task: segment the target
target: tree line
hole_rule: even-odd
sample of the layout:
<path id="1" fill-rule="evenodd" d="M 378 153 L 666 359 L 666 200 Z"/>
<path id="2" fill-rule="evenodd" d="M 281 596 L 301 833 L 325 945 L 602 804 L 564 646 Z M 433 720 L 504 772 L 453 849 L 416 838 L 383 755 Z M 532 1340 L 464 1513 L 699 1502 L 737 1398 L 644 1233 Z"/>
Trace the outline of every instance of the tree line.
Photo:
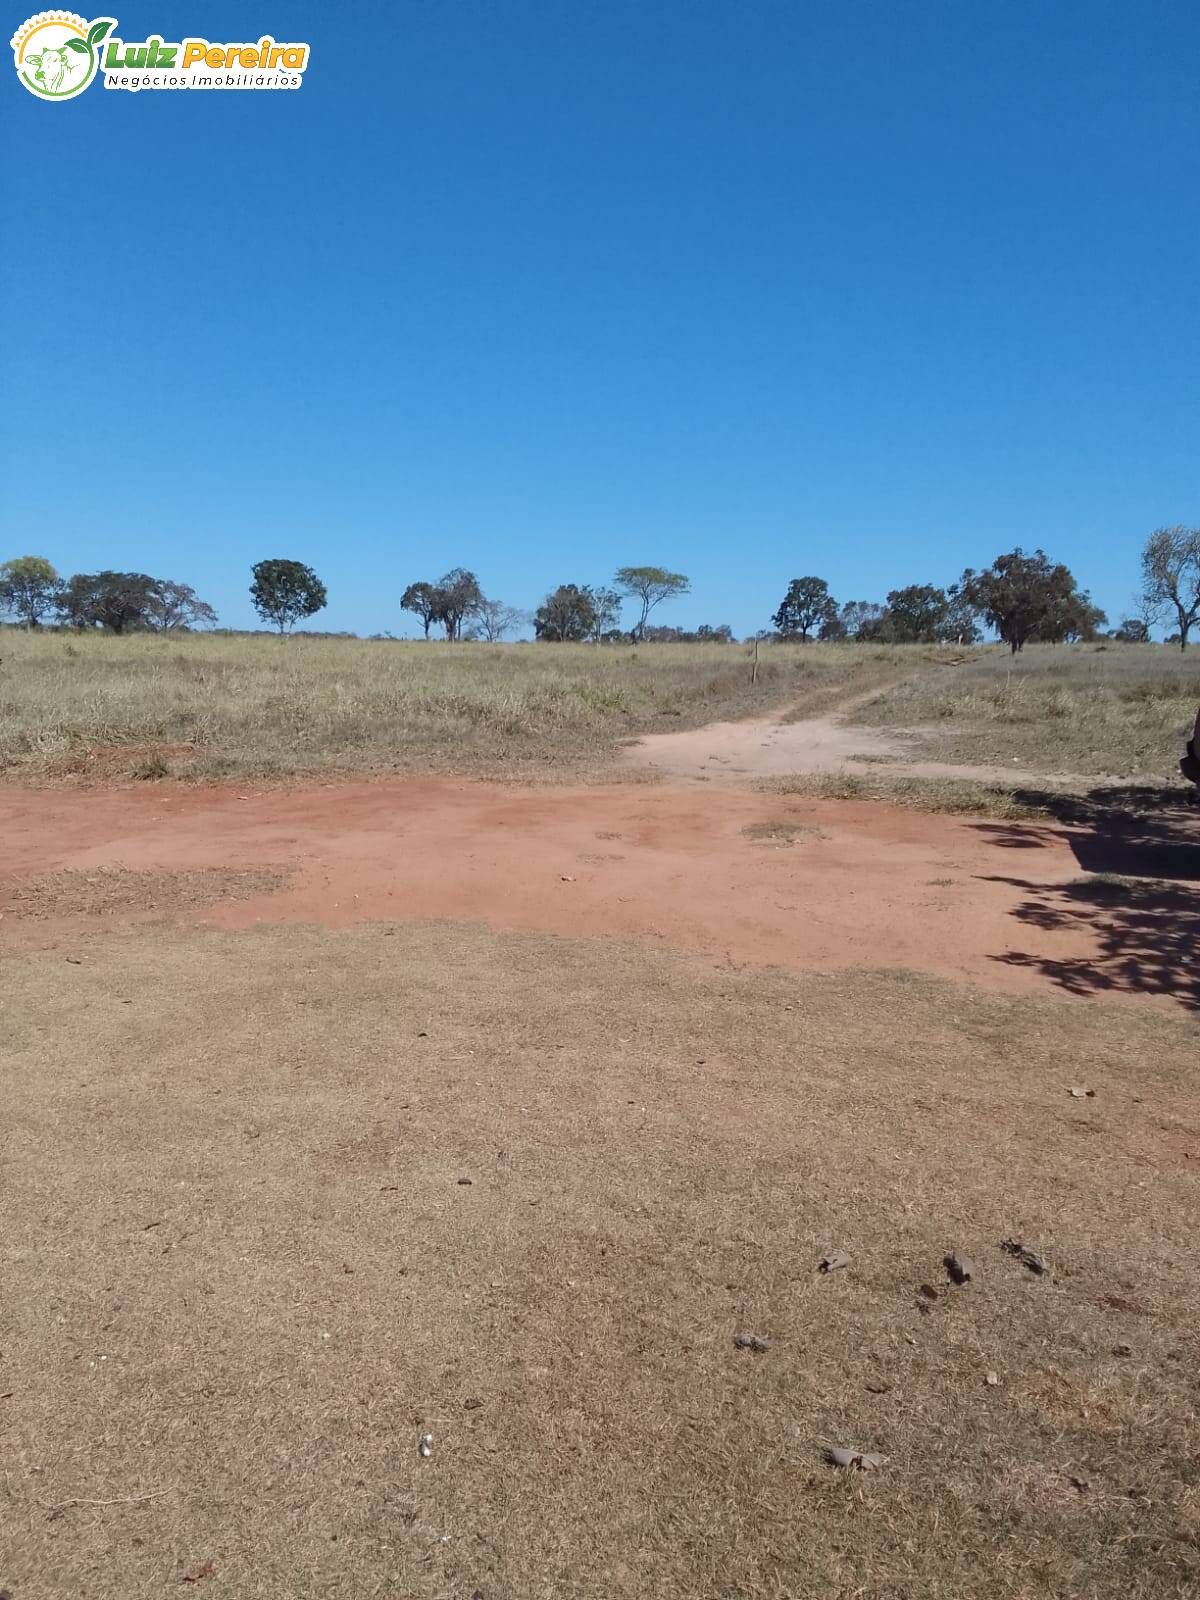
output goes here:
<path id="1" fill-rule="evenodd" d="M 1109 620 L 1064 564 L 1052 562 L 1040 548 L 1028 554 L 1018 546 L 979 572 L 969 568 L 952 585 L 912 584 L 889 592 L 884 603 L 858 600 L 837 603 L 825 579 L 812 575 L 793 579 L 762 637 L 797 640 L 972 644 L 982 637 L 981 624 L 992 629 L 1016 654 L 1029 642 L 1067 642 L 1097 638 Z M 611 584 L 560 583 L 531 614 L 485 596 L 475 573 L 456 567 L 437 580 L 417 580 L 405 588 L 399 606 L 419 619 L 426 640 L 437 626 L 449 641 L 472 639 L 495 642 L 531 623 L 536 639 L 548 642 L 733 642 L 732 630 L 724 624 L 688 630 L 650 623 L 658 606 L 692 592 L 687 576 L 654 566 L 618 567 Z M 139 573 L 106 571 L 61 578 L 46 558 L 28 555 L 0 563 L 0 612 L 33 629 L 52 618 L 63 626 L 114 632 L 184 630 L 216 624 L 216 612 L 188 585 Z M 1174 627 L 1167 640 L 1185 649 L 1200 615 L 1200 529 L 1176 525 L 1151 533 L 1141 553 L 1142 584 L 1135 608 L 1107 637 L 1143 643 L 1156 623 Z M 295 560 L 272 557 L 253 566 L 250 596 L 259 617 L 283 634 L 327 605 L 327 588 L 311 567 Z M 628 630 L 620 624 L 624 605 L 632 604 L 634 618 Z"/>
<path id="2" fill-rule="evenodd" d="M 215 624 L 217 613 L 188 585 L 139 573 L 107 571 L 61 579 L 48 559 L 27 555 L 0 564 L 0 610 L 30 628 L 38 627 L 51 617 L 68 628 L 101 628 L 116 634 L 140 630 L 173 631 Z"/>
<path id="3" fill-rule="evenodd" d="M 888 592 L 885 603 L 850 601 L 838 606 L 821 577 L 794 579 L 773 619 L 779 637 L 789 638 L 897 643 L 976 643 L 982 636 L 980 621 L 990 625 L 1015 654 L 1031 641 L 1058 643 L 1095 638 L 1108 619 L 1063 564 L 1052 563 L 1040 549 L 1027 556 L 1020 548 L 997 558 L 990 568 L 978 573 L 968 568 L 960 581 L 944 589 L 930 584 L 914 584 Z"/>
<path id="4" fill-rule="evenodd" d="M 447 640 L 477 638 L 493 642 L 531 622 L 537 639 L 552 642 L 606 642 L 627 637 L 620 625 L 622 605 L 632 600 L 639 614 L 627 636 L 636 641 L 647 638 L 649 614 L 661 602 L 691 592 L 688 577 L 654 566 L 627 566 L 617 569 L 612 586 L 564 583 L 548 593 L 532 615 L 484 596 L 476 575 L 457 567 L 435 582 L 420 580 L 409 585 L 401 596 L 400 607 L 419 617 L 426 640 L 435 625 L 443 626 Z M 722 630 L 707 629 L 707 634 L 715 635 Z"/>
<path id="5" fill-rule="evenodd" d="M 1028 554 L 1018 547 L 979 572 L 968 568 L 958 582 L 944 588 L 918 583 L 888 593 L 885 604 L 854 600 L 838 606 L 822 577 L 794 578 L 772 619 L 777 638 L 914 643 L 975 643 L 982 637 L 980 622 L 990 627 L 1015 655 L 1029 642 L 1060 643 L 1096 639 L 1109 620 L 1064 564 L 1052 562 L 1040 548 Z M 1149 537 L 1142 551 L 1142 585 L 1134 613 L 1106 636 L 1128 642 L 1147 642 L 1154 623 L 1175 624 L 1167 641 L 1186 649 L 1189 634 L 1200 616 L 1200 529 L 1177 526 L 1158 530 Z"/>

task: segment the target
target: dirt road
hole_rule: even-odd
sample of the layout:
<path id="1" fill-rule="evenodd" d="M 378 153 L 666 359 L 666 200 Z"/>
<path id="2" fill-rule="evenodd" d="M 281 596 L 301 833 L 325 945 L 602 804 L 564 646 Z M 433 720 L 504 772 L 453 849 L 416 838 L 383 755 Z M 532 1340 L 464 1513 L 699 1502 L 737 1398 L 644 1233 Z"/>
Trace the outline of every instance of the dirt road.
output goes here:
<path id="1" fill-rule="evenodd" d="M 881 696 L 886 690 L 876 689 L 842 702 L 837 708 L 821 716 L 789 719 L 786 707 L 764 717 L 705 725 L 699 728 L 645 736 L 631 743 L 622 754 L 622 765 L 631 770 L 647 770 L 676 781 L 740 783 L 760 778 L 835 772 L 865 774 L 873 763 L 884 763 L 890 775 L 988 783 L 1011 782 L 1016 769 L 1023 779 L 1051 789 L 1096 782 L 1095 775 L 1066 773 L 1044 774 L 1012 766 L 943 763 L 920 758 L 922 727 L 891 729 L 849 723 L 851 713 Z"/>
<path id="2" fill-rule="evenodd" d="M 527 790 L 429 777 L 243 793 L 226 788 L 135 787 L 97 791 L 4 791 L 0 800 L 0 834 L 6 842 L 0 885 L 0 939 L 8 949 L 59 943 L 103 913 L 142 920 L 167 916 L 230 928 L 284 920 L 339 926 L 367 920 L 441 919 L 591 937 L 634 936 L 698 952 L 718 963 L 825 969 L 908 967 L 1012 991 L 1046 987 L 1045 963 L 1088 960 L 1095 936 L 1089 927 L 1047 928 L 1015 916 L 1032 880 L 1051 890 L 1080 872 L 1062 832 L 906 812 L 867 803 L 812 801 L 731 788 L 640 786 Z M 104 874 L 89 891 L 88 875 L 111 868 L 169 873 L 284 868 L 279 891 L 223 900 L 201 907 L 173 903 L 172 880 L 164 876 L 150 911 L 131 911 L 112 895 L 121 875 Z M 56 882 L 31 901 L 28 890 L 61 868 L 74 872 L 68 913 L 55 911 Z"/>

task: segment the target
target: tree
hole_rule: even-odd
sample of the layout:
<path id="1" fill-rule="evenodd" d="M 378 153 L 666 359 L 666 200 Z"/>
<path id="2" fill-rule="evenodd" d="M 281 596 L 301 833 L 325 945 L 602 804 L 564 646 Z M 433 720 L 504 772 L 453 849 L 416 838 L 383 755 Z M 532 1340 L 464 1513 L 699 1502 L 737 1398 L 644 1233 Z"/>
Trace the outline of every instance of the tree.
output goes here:
<path id="1" fill-rule="evenodd" d="M 155 594 L 156 580 L 143 573 L 127 573 L 105 570 L 96 574 L 76 574 L 69 579 L 59 593 L 56 604 L 61 619 L 69 625 L 82 629 L 102 627 L 118 635 L 145 627 Z"/>
<path id="2" fill-rule="evenodd" d="M 889 592 L 887 596 L 887 612 L 891 639 L 900 643 L 931 643 L 936 641 L 948 615 L 949 605 L 945 591 L 930 585 L 911 585 Z"/>
<path id="3" fill-rule="evenodd" d="M 1140 618 L 1127 618 L 1122 619 L 1118 628 L 1111 633 L 1110 637 L 1116 641 L 1142 644 L 1150 642 L 1150 631 L 1147 622 Z"/>
<path id="4" fill-rule="evenodd" d="M 463 619 L 476 614 L 485 599 L 475 574 L 465 569 L 457 568 L 444 575 L 435 587 L 437 599 L 437 619 L 444 624 L 448 642 L 462 638 Z"/>
<path id="5" fill-rule="evenodd" d="M 618 569 L 613 580 L 620 595 L 636 600 L 640 606 L 640 614 L 630 636 L 636 641 L 642 639 L 650 611 L 662 602 L 691 592 L 687 576 L 651 566 L 626 566 Z"/>
<path id="6" fill-rule="evenodd" d="M 976 621 L 974 611 L 963 595 L 960 585 L 952 583 L 946 591 L 947 605 L 946 615 L 939 629 L 937 637 L 939 642 L 962 645 L 975 643 L 981 639 L 981 633 Z"/>
<path id="7" fill-rule="evenodd" d="M 425 639 L 428 640 L 431 625 L 440 619 L 439 607 L 441 598 L 435 585 L 424 581 L 419 581 L 410 584 L 403 593 L 400 602 L 400 608 L 413 613 L 420 617 L 423 625 Z"/>
<path id="8" fill-rule="evenodd" d="M 1159 529 L 1150 535 L 1142 553 L 1143 595 L 1149 614 L 1156 620 L 1174 610 L 1181 651 L 1186 649 L 1190 630 L 1200 616 L 1200 529 L 1177 525 Z"/>
<path id="9" fill-rule="evenodd" d="M 197 626 L 216 624 L 218 619 L 215 610 L 199 598 L 191 587 L 168 580 L 155 580 L 144 618 L 144 625 L 158 631 L 185 631 Z"/>
<path id="10" fill-rule="evenodd" d="M 1019 547 L 1007 554 L 997 557 L 990 568 L 978 573 L 967 568 L 959 586 L 962 602 L 986 618 L 1015 655 L 1030 638 L 1036 638 L 1040 627 L 1054 628 L 1067 613 L 1067 603 L 1073 599 L 1088 605 L 1087 596 L 1077 594 L 1074 577 L 1064 565 L 1052 563 L 1040 548 L 1028 557 Z"/>
<path id="11" fill-rule="evenodd" d="M 1045 618 L 1029 635 L 1032 640 L 1054 644 L 1096 639 L 1100 628 L 1107 624 L 1107 617 L 1103 610 L 1093 604 L 1087 591 L 1072 590 L 1055 593 Z"/>
<path id="12" fill-rule="evenodd" d="M 594 642 L 601 642 L 605 637 L 613 634 L 619 627 L 622 596 L 617 590 L 603 586 L 594 586 L 587 589 L 594 613 L 591 635 Z"/>
<path id="13" fill-rule="evenodd" d="M 474 621 L 464 637 L 490 643 L 500 642 L 507 632 L 513 631 L 526 623 L 527 613 L 498 601 L 482 599 L 476 609 Z"/>
<path id="14" fill-rule="evenodd" d="M 778 632 L 785 637 L 807 641 L 811 630 L 837 614 L 837 606 L 830 594 L 825 579 L 810 576 L 792 580 L 784 598 L 772 619 Z"/>
<path id="15" fill-rule="evenodd" d="M 53 610 L 62 586 L 60 577 L 50 562 L 43 557 L 25 556 L 0 563 L 0 611 L 8 611 L 31 629 L 40 626 L 43 617 Z"/>
<path id="16" fill-rule="evenodd" d="M 255 608 L 262 620 L 271 622 L 278 630 L 281 636 L 292 628 L 298 620 L 314 615 L 327 604 L 327 590 L 312 568 L 298 561 L 282 558 L 273 558 L 258 562 L 252 569 L 254 580 L 249 591 Z"/>
<path id="17" fill-rule="evenodd" d="M 971 605 L 965 599 L 959 585 L 951 585 L 947 590 L 931 585 L 913 585 L 888 592 L 886 608 L 864 603 L 854 603 L 861 611 L 856 636 L 863 641 L 906 643 L 974 643 L 980 636 Z"/>
<path id="18" fill-rule="evenodd" d="M 595 608 L 589 588 L 571 584 L 564 584 L 548 594 L 534 616 L 535 635 L 538 639 L 550 642 L 577 642 L 585 640 L 592 634 L 595 618 Z"/>
<path id="19" fill-rule="evenodd" d="M 843 631 L 841 636 L 861 640 L 874 636 L 872 630 L 877 630 L 886 615 L 886 608 L 878 603 L 862 601 L 849 601 L 842 606 L 838 619 Z"/>

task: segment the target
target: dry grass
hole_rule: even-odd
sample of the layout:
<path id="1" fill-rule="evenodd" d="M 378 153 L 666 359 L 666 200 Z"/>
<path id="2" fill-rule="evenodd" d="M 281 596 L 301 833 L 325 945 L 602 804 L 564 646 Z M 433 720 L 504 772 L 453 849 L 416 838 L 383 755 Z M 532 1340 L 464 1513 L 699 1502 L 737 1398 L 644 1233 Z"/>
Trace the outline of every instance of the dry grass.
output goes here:
<path id="1" fill-rule="evenodd" d="M 988 765 L 1020 764 L 1033 771 L 1159 780 L 1176 777 L 1184 743 L 1200 702 L 1200 651 L 1185 655 L 1164 647 L 1108 645 L 1030 646 L 1015 659 L 1002 649 L 990 649 L 951 671 L 923 673 L 859 710 L 855 720 L 874 725 L 923 728 L 927 736 L 915 754 L 921 759 Z"/>
<path id="2" fill-rule="evenodd" d="M 133 869 L 116 865 L 85 869 L 66 869 L 9 880 L 0 896 L 0 913 L 16 920 L 87 916 L 175 914 L 225 901 L 250 899 L 276 892 L 287 884 L 291 873 L 281 868 L 255 868 Z"/>
<path id="3" fill-rule="evenodd" d="M 785 820 L 771 819 L 746 825 L 742 830 L 743 837 L 756 844 L 784 847 L 792 845 L 798 840 L 821 840 L 828 836 L 818 827 Z"/>
<path id="4" fill-rule="evenodd" d="M 639 647 L 431 644 L 259 636 L 103 637 L 8 629 L 0 642 L 0 773 L 27 780 L 68 775 L 159 778 L 279 777 L 326 772 L 447 771 L 528 779 L 592 771 L 612 757 L 622 741 L 649 732 L 762 713 L 784 703 L 823 709 L 833 697 L 895 680 L 897 653 L 874 648 L 763 650 L 753 687 L 749 647 L 652 645 Z"/>
<path id="5" fill-rule="evenodd" d="M 302 930 L 93 938 L 62 958 L 9 956 L 3 967 L 5 1229 L 0 1244 L 0 1582 L 19 1600 L 205 1592 L 266 1599 L 335 1594 L 504 1600 L 850 1597 L 1186 1596 L 1200 1584 L 1200 1483 L 1196 1372 L 1200 1135 L 1196 1021 L 1145 1006 L 1013 1001 L 896 973 L 831 977 L 712 971 L 629 947 L 378 924 L 337 935 Z M 855 1475 L 824 1464 L 824 1447 L 843 1443 L 887 1455 L 884 1471 Z M 1047 1254 L 1053 1271 L 1038 1279 L 998 1247 L 1012 1233 Z M 975 1281 L 952 1289 L 939 1263 L 952 1246 L 976 1260 Z M 849 1253 L 853 1266 L 822 1278 L 815 1262 L 830 1247 Z M 739 1331 L 769 1338 L 765 1355 L 734 1349 Z"/>
<path id="6" fill-rule="evenodd" d="M 885 772 L 880 774 L 833 773 L 803 774 L 762 781 L 759 787 L 779 793 L 819 799 L 862 800 L 880 802 L 910 810 L 957 815 L 989 817 L 1004 820 L 1029 820 L 1050 816 L 1050 796 L 1003 785 L 958 778 L 913 777 Z"/>

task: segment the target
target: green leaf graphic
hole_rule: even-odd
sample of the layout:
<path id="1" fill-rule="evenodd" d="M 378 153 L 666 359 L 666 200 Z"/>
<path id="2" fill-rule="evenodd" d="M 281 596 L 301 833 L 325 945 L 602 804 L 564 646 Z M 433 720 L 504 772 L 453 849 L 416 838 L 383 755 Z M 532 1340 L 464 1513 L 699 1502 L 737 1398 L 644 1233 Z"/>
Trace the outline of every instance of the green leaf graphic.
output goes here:
<path id="1" fill-rule="evenodd" d="M 88 53 L 89 47 L 84 41 L 73 37 L 66 41 L 66 47 L 78 53 Z"/>
<path id="2" fill-rule="evenodd" d="M 87 43 L 93 47 L 99 44 L 110 30 L 113 25 L 111 20 L 104 20 L 93 23 L 87 34 Z"/>

